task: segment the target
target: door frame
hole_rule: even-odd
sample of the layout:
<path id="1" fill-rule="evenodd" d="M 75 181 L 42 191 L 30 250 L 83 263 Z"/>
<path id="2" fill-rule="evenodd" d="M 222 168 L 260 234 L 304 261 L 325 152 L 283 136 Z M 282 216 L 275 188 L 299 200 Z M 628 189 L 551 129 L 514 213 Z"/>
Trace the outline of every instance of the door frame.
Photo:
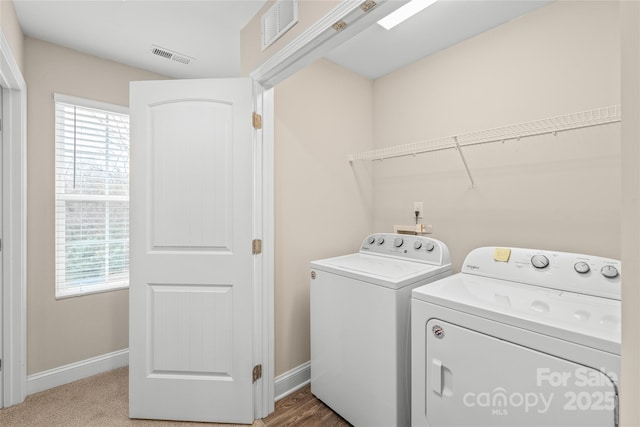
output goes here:
<path id="1" fill-rule="evenodd" d="M 288 44 L 265 61 L 250 73 L 251 77 L 266 89 L 270 89 L 287 78 L 328 53 L 333 49 L 387 15 L 410 1 L 411 0 L 376 0 L 377 6 L 365 12 L 363 6 L 370 2 L 363 0 L 343 0 L 326 15 L 303 32 Z M 337 23 L 345 24 L 345 26 L 334 28 Z"/>
<path id="2" fill-rule="evenodd" d="M 323 56 L 335 47 L 350 38 L 409 1 L 410 0 L 376 0 L 377 6 L 366 13 L 361 7 L 363 0 L 343 0 L 335 8 L 249 74 L 255 82 L 254 100 L 256 111 L 263 116 L 263 129 L 257 134 L 258 147 L 255 154 L 255 169 L 256 185 L 254 221 L 254 229 L 257 236 L 261 236 L 263 243 L 262 259 L 256 259 L 255 272 L 254 343 L 254 352 L 255 364 L 262 364 L 263 381 L 259 381 L 254 392 L 254 406 L 255 418 L 263 418 L 274 411 L 275 397 L 275 374 L 274 271 L 275 255 L 274 240 L 275 232 L 274 180 L 275 126 L 274 86 Z M 348 24 L 344 29 L 336 30 L 332 26 L 341 20 Z"/>
<path id="3" fill-rule="evenodd" d="M 2 310 L 0 325 L 2 332 L 2 376 L 3 400 L 0 404 L 0 408 L 9 406 L 23 402 L 26 396 L 26 203 L 27 197 L 26 174 L 26 103 L 27 99 L 26 84 L 5 35 L 0 28 L 0 85 L 3 89 L 2 121 L 4 126 L 2 149 L 2 255 L 3 271 L 0 287 Z"/>
<path id="4" fill-rule="evenodd" d="M 262 241 L 262 254 L 254 258 L 254 300 L 253 353 L 254 365 L 262 364 L 262 381 L 258 381 L 254 386 L 254 418 L 259 419 L 267 416 L 275 410 L 275 377 L 275 314 L 274 281 L 275 249 L 274 240 L 275 230 L 274 187 L 274 100 L 273 89 L 265 89 L 254 81 L 253 86 L 254 111 L 263 116 L 263 127 L 255 132 L 254 151 L 254 235 Z"/>

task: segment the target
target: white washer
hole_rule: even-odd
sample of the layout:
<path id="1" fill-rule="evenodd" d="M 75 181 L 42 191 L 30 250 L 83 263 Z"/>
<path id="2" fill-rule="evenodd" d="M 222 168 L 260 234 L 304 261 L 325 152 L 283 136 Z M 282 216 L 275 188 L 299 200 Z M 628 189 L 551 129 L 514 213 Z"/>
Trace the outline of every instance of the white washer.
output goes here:
<path id="1" fill-rule="evenodd" d="M 469 253 L 464 262 L 461 272 L 412 292 L 412 425 L 436 427 L 455 426 L 510 426 L 563 427 L 616 426 L 618 422 L 618 381 L 620 370 L 621 314 L 620 291 L 621 264 L 617 260 L 585 255 L 516 248 L 478 248 Z"/>
<path id="2" fill-rule="evenodd" d="M 451 274 L 449 251 L 445 244 L 437 240 L 420 236 L 389 234 L 376 234 L 366 237 L 358 253 L 311 262 L 311 392 L 354 426 L 408 426 L 410 422 L 410 302 L 412 289 Z"/>

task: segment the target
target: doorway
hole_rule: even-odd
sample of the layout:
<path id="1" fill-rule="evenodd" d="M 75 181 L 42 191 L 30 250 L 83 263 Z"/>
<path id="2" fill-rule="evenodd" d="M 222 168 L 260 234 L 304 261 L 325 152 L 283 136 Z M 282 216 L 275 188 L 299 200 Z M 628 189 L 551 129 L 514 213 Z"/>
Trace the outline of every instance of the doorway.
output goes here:
<path id="1" fill-rule="evenodd" d="M 0 166 L 1 174 L 1 196 L 2 204 L 0 221 L 2 234 L 0 301 L 2 339 L 0 343 L 0 356 L 2 357 L 0 407 L 5 407 L 20 403 L 26 398 L 26 83 L 4 35 L 0 30 L 0 72 L 2 133 Z"/>

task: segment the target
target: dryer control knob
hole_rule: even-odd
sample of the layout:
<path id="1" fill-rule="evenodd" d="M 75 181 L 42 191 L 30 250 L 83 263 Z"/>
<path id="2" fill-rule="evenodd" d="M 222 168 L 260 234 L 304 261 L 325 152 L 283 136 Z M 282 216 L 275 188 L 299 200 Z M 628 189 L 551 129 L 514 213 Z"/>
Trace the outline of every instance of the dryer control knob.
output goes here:
<path id="1" fill-rule="evenodd" d="M 413 246 L 415 250 L 419 250 L 422 246 L 422 242 L 420 241 L 416 241 Z"/>
<path id="2" fill-rule="evenodd" d="M 607 278 L 612 278 L 610 279 L 617 277 L 619 273 L 616 267 L 609 265 L 605 265 L 601 270 L 602 275 Z"/>
<path id="3" fill-rule="evenodd" d="M 368 241 L 368 245 L 369 243 L 370 245 L 375 243 L 375 239 L 376 240 L 374 236 L 370 236 L 367 241 Z"/>
<path id="4" fill-rule="evenodd" d="M 581 274 L 585 274 L 589 272 L 591 270 L 590 269 L 589 265 L 585 262 L 577 262 L 574 266 L 575 271 Z"/>
<path id="5" fill-rule="evenodd" d="M 426 251 L 429 252 L 433 251 L 435 247 L 434 243 L 430 241 L 427 241 L 425 245 Z"/>
<path id="6" fill-rule="evenodd" d="M 538 269 L 542 269 L 546 268 L 549 264 L 549 261 L 547 257 L 543 255 L 535 255 L 531 258 L 531 262 L 534 267 Z"/>
<path id="7" fill-rule="evenodd" d="M 385 240 L 384 241 L 384 237 L 378 237 L 377 242 L 378 245 L 382 245 L 383 244 Z"/>
<path id="8" fill-rule="evenodd" d="M 400 247 L 402 246 L 404 242 L 402 238 L 395 238 L 394 241 L 394 246 L 396 247 Z"/>

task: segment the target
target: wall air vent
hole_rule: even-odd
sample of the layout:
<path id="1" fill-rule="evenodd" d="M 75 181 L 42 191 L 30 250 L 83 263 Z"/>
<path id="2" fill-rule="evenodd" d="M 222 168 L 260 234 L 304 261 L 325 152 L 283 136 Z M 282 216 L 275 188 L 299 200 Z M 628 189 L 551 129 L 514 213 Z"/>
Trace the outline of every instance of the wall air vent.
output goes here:
<path id="1" fill-rule="evenodd" d="M 277 0 L 275 4 L 262 16 L 262 50 L 264 50 L 277 40 L 298 22 L 298 0 Z"/>
<path id="2" fill-rule="evenodd" d="M 188 64 L 196 59 L 165 48 L 154 45 L 152 45 L 151 49 L 151 53 L 158 56 L 178 62 L 184 64 Z"/>

